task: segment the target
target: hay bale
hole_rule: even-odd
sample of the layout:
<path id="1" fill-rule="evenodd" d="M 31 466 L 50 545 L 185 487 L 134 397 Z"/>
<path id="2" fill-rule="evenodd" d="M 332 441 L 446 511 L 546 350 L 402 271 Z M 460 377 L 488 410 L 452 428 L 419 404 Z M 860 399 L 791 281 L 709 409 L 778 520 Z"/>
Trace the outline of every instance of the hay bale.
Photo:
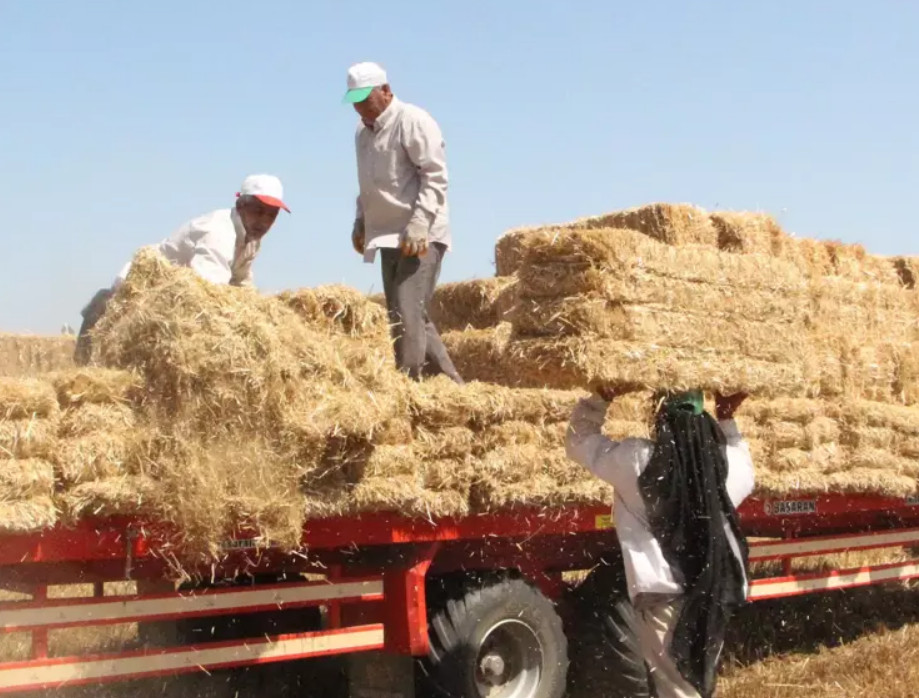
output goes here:
<path id="1" fill-rule="evenodd" d="M 672 312 L 711 313 L 742 318 L 752 321 L 771 321 L 791 324 L 803 322 L 810 314 L 809 296 L 802 290 L 782 293 L 714 286 L 708 283 L 658 277 L 605 275 L 598 271 L 596 286 L 603 290 L 566 295 L 557 292 L 557 288 L 546 280 L 554 278 L 543 273 L 545 266 L 526 267 L 522 272 L 518 291 L 519 299 L 506 315 L 506 319 L 518 326 L 523 321 L 539 327 L 558 322 L 561 317 L 567 321 L 561 326 L 590 327 L 597 322 L 590 314 L 584 320 L 578 320 L 578 314 L 595 313 L 603 307 L 621 304 L 658 308 Z M 577 276 L 568 279 L 562 274 L 559 283 L 566 285 L 579 284 Z M 535 278 L 536 293 L 529 292 L 534 286 L 529 282 Z"/>
<path id="2" fill-rule="evenodd" d="M 525 238 L 526 252 L 520 282 L 521 297 L 554 296 L 558 297 L 590 292 L 603 293 L 606 277 L 625 277 L 648 283 L 661 278 L 708 284 L 737 290 L 742 289 L 768 290 L 775 292 L 801 292 L 806 288 L 805 279 L 800 272 L 787 262 L 764 255 L 737 255 L 702 246 L 674 247 L 663 244 L 633 231 L 610 228 L 606 229 L 575 231 L 548 231 Z M 524 273 L 528 266 L 534 268 L 528 273 Z"/>
<path id="3" fill-rule="evenodd" d="M 57 443 L 56 438 L 58 424 L 55 419 L 28 419 L 0 419 L 0 459 L 9 458 L 43 458 L 52 453 Z"/>
<path id="4" fill-rule="evenodd" d="M 886 427 L 905 435 L 919 436 L 919 408 L 874 402 L 862 400 L 844 402 L 840 407 L 841 418 L 849 425 L 858 425 L 864 427 Z"/>
<path id="5" fill-rule="evenodd" d="M 919 280 L 919 257 L 896 257 L 891 260 L 898 275 L 901 287 L 914 291 L 917 287 L 917 280 Z"/>
<path id="6" fill-rule="evenodd" d="M 900 456 L 885 449 L 875 448 L 859 448 L 852 452 L 846 465 L 847 469 L 874 470 L 882 471 L 886 475 L 904 475 L 916 479 L 919 475 L 919 460 Z"/>
<path id="7" fill-rule="evenodd" d="M 79 407 L 66 409 L 62 412 L 58 429 L 58 436 L 62 439 L 71 439 L 99 433 L 110 433 L 123 434 L 135 428 L 138 422 L 137 415 L 129 405 L 123 404 L 109 404 L 87 403 Z"/>
<path id="8" fill-rule="evenodd" d="M 20 335 L 16 334 L 0 333 L 0 376 L 18 378 L 38 375 L 46 372 L 73 367 L 73 355 L 75 348 L 75 337 L 66 335 L 54 336 Z"/>
<path id="9" fill-rule="evenodd" d="M 541 312 L 528 313 L 529 308 L 523 303 L 513 317 L 514 337 L 570 336 L 589 335 L 595 342 L 610 339 L 644 345 L 689 349 L 698 348 L 729 354 L 737 353 L 754 359 L 782 362 L 801 362 L 810 348 L 801 328 L 782 323 L 755 321 L 713 312 L 694 314 L 664 308 L 616 304 L 594 299 L 568 304 L 569 315 L 559 314 L 547 317 Z"/>
<path id="10" fill-rule="evenodd" d="M 534 423 L 557 422 L 568 418 L 577 396 L 571 392 L 565 391 L 534 389 L 513 390 L 502 386 L 474 382 L 459 386 L 443 376 L 421 383 L 413 398 L 412 411 L 417 424 L 434 429 L 453 426 L 467 426 L 473 429 L 511 420 L 520 420 Z"/>
<path id="11" fill-rule="evenodd" d="M 481 329 L 494 327 L 504 320 L 503 316 L 513 304 L 513 287 L 517 281 L 512 277 L 496 277 L 445 284 L 436 288 L 428 308 L 431 319 L 441 332 L 472 328 Z"/>
<path id="12" fill-rule="evenodd" d="M 0 534 L 7 535 L 14 535 L 40 532 L 54 526 L 58 519 L 58 510 L 50 497 L 37 497 L 27 500 L 4 502 L 0 500 Z"/>
<path id="13" fill-rule="evenodd" d="M 0 419 L 18 419 L 38 417 L 47 417 L 57 412 L 58 408 L 57 399 L 53 387 L 49 382 L 32 378 L 0 378 Z"/>
<path id="14" fill-rule="evenodd" d="M 596 384 L 615 386 L 642 387 L 649 390 L 701 388 L 708 391 L 733 392 L 742 391 L 766 397 L 793 394 L 803 395 L 820 390 L 813 375 L 808 375 L 808 367 L 800 363 L 779 363 L 747 358 L 741 355 L 725 354 L 697 349 L 670 348 L 624 342 L 606 341 L 602 342 L 576 337 L 557 340 L 531 339 L 514 342 L 509 346 L 504 364 L 508 377 L 515 385 L 570 390 Z"/>
<path id="15" fill-rule="evenodd" d="M 0 466 L 0 503 L 37 497 L 49 497 L 53 495 L 55 482 L 53 467 L 50 463 L 37 459 L 4 460 Z"/>
<path id="16" fill-rule="evenodd" d="M 499 237 L 495 246 L 495 256 L 496 276 L 501 277 L 509 277 L 514 275 L 521 266 L 525 252 L 524 240 L 526 236 L 532 234 L 534 229 L 522 228 L 506 232 Z"/>
<path id="17" fill-rule="evenodd" d="M 129 402 L 136 397 L 141 388 L 141 381 L 133 372 L 97 367 L 90 367 L 54 373 L 48 376 L 55 389 L 60 407 L 73 407 L 86 404 L 113 405 Z"/>
<path id="18" fill-rule="evenodd" d="M 507 376 L 504 359 L 512 329 L 510 323 L 504 323 L 493 329 L 471 330 L 447 332 L 442 335 L 442 340 L 459 374 L 467 381 L 505 382 Z"/>
<path id="19" fill-rule="evenodd" d="M 708 245 L 714 247 L 718 246 L 718 233 L 708 214 L 701 208 L 688 204 L 653 203 L 634 208 L 579 220 L 572 224 L 572 228 L 603 229 L 617 228 L 634 230 L 663 243 L 676 246 L 691 245 Z"/>
<path id="20" fill-rule="evenodd" d="M 846 244 L 836 241 L 827 241 L 822 243 L 827 247 L 835 274 L 856 281 L 867 281 L 900 286 L 900 279 L 895 261 L 891 258 L 873 255 L 869 254 L 860 244 Z"/>
<path id="21" fill-rule="evenodd" d="M 788 237 L 774 218 L 764 213 L 726 211 L 714 213 L 710 217 L 717 234 L 719 249 L 730 252 L 775 255 L 780 254 Z"/>
<path id="22" fill-rule="evenodd" d="M 484 513 L 521 507 L 554 507 L 584 505 L 607 505 L 612 503 L 612 488 L 580 466 L 567 459 L 563 449 L 547 450 L 538 446 L 500 448 L 485 455 L 478 466 L 478 477 L 471 490 L 473 511 Z"/>
<path id="23" fill-rule="evenodd" d="M 810 302 L 807 317 L 808 325 L 820 333 L 848 337 L 859 335 L 883 337 L 887 341 L 910 341 L 919 335 L 919 296 L 916 292 L 896 286 L 852 281 L 838 277 L 827 277 L 812 281 L 809 285 Z"/>
<path id="24" fill-rule="evenodd" d="M 112 478 L 79 484 L 58 496 L 62 519 L 70 525 L 84 517 L 101 518 L 124 515 L 141 517 L 153 515 L 156 510 L 152 501 L 158 486 L 153 480 L 139 476 L 121 476 Z"/>
<path id="25" fill-rule="evenodd" d="M 465 426 L 455 426 L 432 430 L 421 426 L 415 431 L 414 442 L 417 456 L 426 460 L 461 459 L 471 455 L 476 449 L 478 439 L 476 433 L 471 429 Z"/>
<path id="26" fill-rule="evenodd" d="M 388 318 L 385 308 L 385 300 L 382 304 L 355 289 L 342 285 L 329 285 L 313 288 L 305 288 L 283 292 L 277 295 L 276 299 L 292 310 L 312 328 L 356 338 L 374 338 L 379 340 L 388 341 Z"/>
<path id="27" fill-rule="evenodd" d="M 746 401 L 743 406 L 742 415 L 750 417 L 758 422 L 765 422 L 779 419 L 803 424 L 807 424 L 824 416 L 832 416 L 838 413 L 829 404 L 821 400 L 804 398 L 780 397 L 771 400 L 753 399 Z"/>
<path id="28" fill-rule="evenodd" d="M 782 247 L 779 255 L 780 259 L 793 265 L 808 278 L 814 278 L 835 275 L 836 271 L 828 246 L 822 241 L 809 238 L 789 238 Z"/>
<path id="29" fill-rule="evenodd" d="M 425 519 L 434 523 L 435 518 L 467 516 L 470 512 L 469 499 L 461 493 L 449 491 L 443 492 L 434 492 L 426 489 L 413 477 L 368 478 L 357 485 L 349 495 L 349 513 L 354 514 L 382 512 L 397 512 L 405 516 Z"/>
<path id="30" fill-rule="evenodd" d="M 132 434 L 99 432 L 75 438 L 61 439 L 49 459 L 55 466 L 58 478 L 67 485 L 126 475 L 131 468 L 130 463 L 134 455 L 135 439 Z"/>
<path id="31" fill-rule="evenodd" d="M 491 425 L 482 432 L 477 443 L 477 455 L 504 448 L 532 446 L 548 449 L 557 449 L 564 446 L 567 422 L 559 422 L 540 425 L 521 420 L 511 420 L 499 424 Z"/>

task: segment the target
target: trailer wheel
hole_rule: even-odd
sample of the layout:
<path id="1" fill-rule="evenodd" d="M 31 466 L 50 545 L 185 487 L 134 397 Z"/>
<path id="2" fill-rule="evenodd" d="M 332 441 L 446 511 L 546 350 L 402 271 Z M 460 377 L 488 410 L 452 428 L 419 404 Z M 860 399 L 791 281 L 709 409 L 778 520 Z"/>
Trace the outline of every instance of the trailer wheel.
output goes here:
<path id="1" fill-rule="evenodd" d="M 507 579 L 478 589 L 468 590 L 462 598 L 450 600 L 430 619 L 431 650 L 428 659 L 429 686 L 439 695 L 457 698 L 560 698 L 564 695 L 568 662 L 567 643 L 561 621 L 551 601 L 522 580 Z"/>
<path id="2" fill-rule="evenodd" d="M 571 698 L 602 696 L 613 698 L 648 698 L 653 695 L 648 670 L 641 653 L 638 641 L 629 625 L 630 616 L 635 612 L 629 600 L 621 560 L 611 555 L 612 564 L 596 567 L 570 597 L 571 605 L 571 667 L 569 687 Z"/>

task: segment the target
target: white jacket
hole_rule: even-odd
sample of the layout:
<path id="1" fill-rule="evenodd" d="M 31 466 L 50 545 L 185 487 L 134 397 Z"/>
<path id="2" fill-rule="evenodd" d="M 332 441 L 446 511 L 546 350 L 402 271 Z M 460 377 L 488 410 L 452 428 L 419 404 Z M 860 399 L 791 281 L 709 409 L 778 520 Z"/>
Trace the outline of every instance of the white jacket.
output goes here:
<path id="1" fill-rule="evenodd" d="M 206 280 L 217 284 L 252 285 L 252 264 L 260 248 L 260 240 L 247 240 L 245 229 L 237 211 L 233 208 L 218 210 L 192 220 L 181 227 L 174 234 L 157 245 L 156 249 L 173 264 L 191 268 Z M 131 267 L 130 261 L 120 272 L 112 286 L 113 290 L 123 283 Z"/>
<path id="2" fill-rule="evenodd" d="M 641 594 L 679 595 L 683 593 L 682 583 L 666 560 L 659 542 L 652 534 L 638 483 L 639 477 L 649 463 L 654 449 L 654 442 L 634 437 L 617 443 L 601 433 L 609 404 L 596 396 L 580 400 L 573 413 L 567 435 L 567 456 L 589 469 L 594 475 L 613 485 L 615 493 L 613 516 L 623 556 L 630 598 L 634 601 Z M 754 469 L 748 445 L 733 420 L 719 422 L 726 439 L 726 453 L 728 468 L 726 490 L 736 508 L 752 493 L 754 486 Z M 734 554 L 740 556 L 740 549 L 726 520 L 725 528 Z"/>

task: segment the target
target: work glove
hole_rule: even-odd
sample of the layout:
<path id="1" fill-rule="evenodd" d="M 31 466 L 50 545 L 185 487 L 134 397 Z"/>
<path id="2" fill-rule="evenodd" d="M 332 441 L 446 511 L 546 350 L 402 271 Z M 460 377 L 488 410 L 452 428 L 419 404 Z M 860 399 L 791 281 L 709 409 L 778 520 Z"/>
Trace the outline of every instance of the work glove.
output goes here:
<path id="1" fill-rule="evenodd" d="M 716 416 L 719 421 L 724 421 L 733 419 L 736 411 L 747 398 L 748 394 L 744 392 L 740 392 L 729 395 L 724 395 L 719 392 L 715 394 L 716 408 Z"/>
<path id="2" fill-rule="evenodd" d="M 364 218 L 356 218 L 353 225 L 352 234 L 352 243 L 353 247 L 358 254 L 363 254 L 365 250 L 365 235 Z"/>
<path id="3" fill-rule="evenodd" d="M 402 235 L 401 248 L 404 256 L 422 256 L 427 252 L 428 244 L 428 233 L 429 225 L 424 221 L 411 220 Z"/>

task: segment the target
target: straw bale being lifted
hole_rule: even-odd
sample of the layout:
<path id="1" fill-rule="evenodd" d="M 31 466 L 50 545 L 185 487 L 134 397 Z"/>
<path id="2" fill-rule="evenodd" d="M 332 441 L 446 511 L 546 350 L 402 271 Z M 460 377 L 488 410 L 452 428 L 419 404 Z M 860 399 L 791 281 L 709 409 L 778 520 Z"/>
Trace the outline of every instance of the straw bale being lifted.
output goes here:
<path id="1" fill-rule="evenodd" d="M 73 355 L 75 348 L 75 339 L 72 335 L 44 336 L 0 333 L 0 376 L 9 377 L 18 377 L 33 376 L 51 371 L 73 367 Z"/>
<path id="2" fill-rule="evenodd" d="M 443 284 L 437 287 L 428 309 L 431 319 L 441 332 L 471 328 L 480 329 L 493 327 L 504 321 L 509 310 L 513 307 L 515 300 L 514 286 L 516 282 L 514 278 L 502 277 L 491 278 Z"/>

